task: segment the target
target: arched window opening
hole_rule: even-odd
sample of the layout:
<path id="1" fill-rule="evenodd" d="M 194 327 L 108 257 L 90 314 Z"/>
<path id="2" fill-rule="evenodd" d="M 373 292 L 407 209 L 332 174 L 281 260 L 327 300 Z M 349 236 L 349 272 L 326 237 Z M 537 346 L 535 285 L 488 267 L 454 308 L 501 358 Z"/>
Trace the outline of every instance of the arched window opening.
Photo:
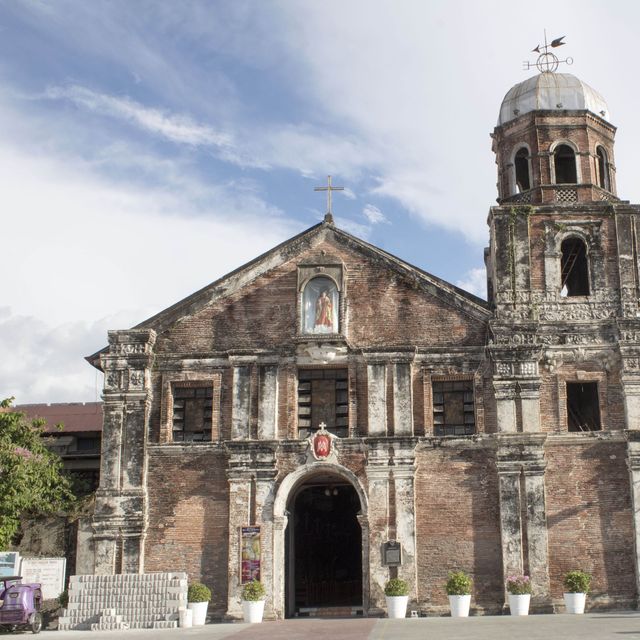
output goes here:
<path id="1" fill-rule="evenodd" d="M 573 184 L 577 183 L 577 179 L 576 158 L 574 150 L 569 145 L 559 145 L 554 152 L 555 174 L 555 180 L 556 184 Z"/>
<path id="2" fill-rule="evenodd" d="M 530 181 L 528 155 L 528 150 L 524 147 L 519 149 L 515 156 L 514 165 L 515 163 L 516 184 L 517 192 L 521 193 L 521 192 L 529 190 L 531 188 Z"/>
<path id="3" fill-rule="evenodd" d="M 562 242 L 561 249 L 561 277 L 562 281 L 561 296 L 584 296 L 590 294 L 589 285 L 589 278 L 586 245 L 581 239 L 575 237 L 566 239 Z"/>
<path id="4" fill-rule="evenodd" d="M 596 151 L 598 186 L 608 191 L 610 190 L 608 161 L 606 152 L 603 148 L 599 146 Z"/>

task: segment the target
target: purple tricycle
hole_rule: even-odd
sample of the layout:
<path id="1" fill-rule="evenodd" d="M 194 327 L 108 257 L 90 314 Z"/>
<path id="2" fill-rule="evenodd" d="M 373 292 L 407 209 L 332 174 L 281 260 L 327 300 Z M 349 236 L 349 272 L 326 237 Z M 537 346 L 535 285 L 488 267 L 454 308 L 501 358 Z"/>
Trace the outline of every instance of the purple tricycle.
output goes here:
<path id="1" fill-rule="evenodd" d="M 11 630 L 30 628 L 34 634 L 39 633 L 42 628 L 42 617 L 39 611 L 42 603 L 42 597 L 41 584 L 37 583 L 23 584 L 21 576 L 0 576 L 0 628 L 7 628 Z"/>

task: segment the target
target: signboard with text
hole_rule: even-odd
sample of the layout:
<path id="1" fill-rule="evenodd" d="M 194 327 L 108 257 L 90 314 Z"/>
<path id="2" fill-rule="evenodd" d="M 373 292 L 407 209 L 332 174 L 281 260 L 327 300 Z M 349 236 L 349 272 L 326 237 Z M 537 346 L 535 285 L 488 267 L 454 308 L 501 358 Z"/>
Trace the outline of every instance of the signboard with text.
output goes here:
<path id="1" fill-rule="evenodd" d="M 252 526 L 250 527 L 241 527 L 240 536 L 240 549 L 241 553 L 240 564 L 240 570 L 241 584 L 245 584 L 254 580 L 260 580 L 261 557 L 260 526 Z"/>
<path id="2" fill-rule="evenodd" d="M 43 599 L 52 599 L 57 598 L 64 589 L 64 584 L 66 564 L 66 558 L 22 558 L 20 574 L 23 578 L 23 582 L 28 583 L 40 583 L 42 587 Z"/>

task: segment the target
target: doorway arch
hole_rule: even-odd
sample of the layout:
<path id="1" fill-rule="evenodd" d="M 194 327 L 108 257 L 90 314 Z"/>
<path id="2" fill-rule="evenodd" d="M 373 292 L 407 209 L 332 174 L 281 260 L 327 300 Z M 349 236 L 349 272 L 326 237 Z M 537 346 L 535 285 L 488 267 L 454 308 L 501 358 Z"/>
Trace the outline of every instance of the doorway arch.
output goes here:
<path id="1" fill-rule="evenodd" d="M 292 616 L 303 601 L 310 606 L 362 606 L 365 611 L 368 607 L 369 593 L 369 544 L 368 505 L 365 491 L 355 474 L 338 464 L 320 462 L 308 464 L 288 475 L 277 490 L 274 503 L 274 608 L 277 616 Z M 310 590 L 303 583 L 303 576 L 318 569 L 320 562 L 331 562 L 339 566 L 339 572 Z M 360 553 L 347 567 L 343 567 L 345 552 L 356 553 Z M 324 549 L 320 552 L 316 549 L 317 541 L 327 535 Z M 337 545 L 344 545 L 347 540 L 347 548 L 335 553 Z M 330 567 L 323 567 L 325 579 L 331 574 Z M 309 534 L 310 545 L 306 549 L 304 536 Z M 302 560 L 305 567 L 295 566 Z"/>

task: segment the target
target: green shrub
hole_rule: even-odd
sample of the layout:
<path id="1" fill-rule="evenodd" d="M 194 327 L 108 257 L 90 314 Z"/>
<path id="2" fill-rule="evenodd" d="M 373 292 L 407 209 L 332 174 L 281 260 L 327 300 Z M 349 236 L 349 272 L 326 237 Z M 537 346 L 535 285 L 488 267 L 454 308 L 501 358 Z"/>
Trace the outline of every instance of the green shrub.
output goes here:
<path id="1" fill-rule="evenodd" d="M 395 578 L 388 581 L 385 586 L 385 596 L 407 596 L 409 592 L 408 586 L 406 582 L 401 579 Z"/>
<path id="2" fill-rule="evenodd" d="M 447 595 L 467 595 L 471 593 L 472 581 L 470 577 L 463 571 L 458 571 L 456 572 L 450 572 L 445 587 Z"/>
<path id="3" fill-rule="evenodd" d="M 579 570 L 567 572 L 564 576 L 563 583 L 568 593 L 588 593 L 590 588 L 591 579 L 592 579 L 591 575 Z"/>
<path id="4" fill-rule="evenodd" d="M 68 589 L 64 589 L 60 594 L 57 599 L 57 600 L 59 607 L 66 608 L 68 604 L 69 600 Z"/>
<path id="5" fill-rule="evenodd" d="M 247 601 L 257 601 L 261 600 L 265 598 L 265 589 L 263 585 L 260 581 L 254 579 L 254 580 L 250 582 L 245 584 L 242 591 L 242 600 Z"/>
<path id="6" fill-rule="evenodd" d="M 199 582 L 195 582 L 190 584 L 188 590 L 188 602 L 194 603 L 195 602 L 209 602 L 211 599 L 211 590 L 207 586 Z"/>

